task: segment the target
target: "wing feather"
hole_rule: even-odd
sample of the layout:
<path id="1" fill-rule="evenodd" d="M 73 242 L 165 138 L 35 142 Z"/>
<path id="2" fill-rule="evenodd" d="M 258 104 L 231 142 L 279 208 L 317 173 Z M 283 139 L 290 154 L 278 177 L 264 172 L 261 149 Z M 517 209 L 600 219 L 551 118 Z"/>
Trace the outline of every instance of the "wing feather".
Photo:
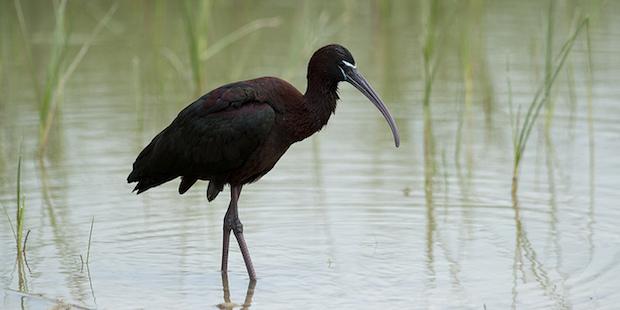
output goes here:
<path id="1" fill-rule="evenodd" d="M 140 154 L 133 165 L 133 170 L 128 178 L 128 182 L 139 182 L 135 189 L 138 193 L 171 180 L 179 176 L 184 176 L 179 191 L 184 193 L 198 179 L 210 179 L 229 172 L 238 167 L 266 140 L 275 122 L 275 111 L 264 99 L 252 84 L 245 82 L 239 82 L 221 87 L 205 95 L 182 110 L 171 124 L 156 136 Z"/>

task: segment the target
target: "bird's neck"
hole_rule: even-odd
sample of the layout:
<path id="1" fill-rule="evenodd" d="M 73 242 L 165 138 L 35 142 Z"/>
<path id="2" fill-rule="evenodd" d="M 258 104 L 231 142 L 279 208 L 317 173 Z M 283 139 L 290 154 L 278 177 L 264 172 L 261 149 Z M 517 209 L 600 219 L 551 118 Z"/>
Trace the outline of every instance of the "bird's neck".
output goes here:
<path id="1" fill-rule="evenodd" d="M 308 86 L 304 98 L 304 104 L 307 111 L 310 114 L 308 120 L 312 121 L 308 124 L 312 129 L 312 133 L 316 132 L 326 125 L 331 115 L 335 112 L 337 100 L 339 99 L 337 91 L 337 82 L 333 83 L 326 83 L 324 82 L 320 83 L 311 79 L 308 80 Z"/>

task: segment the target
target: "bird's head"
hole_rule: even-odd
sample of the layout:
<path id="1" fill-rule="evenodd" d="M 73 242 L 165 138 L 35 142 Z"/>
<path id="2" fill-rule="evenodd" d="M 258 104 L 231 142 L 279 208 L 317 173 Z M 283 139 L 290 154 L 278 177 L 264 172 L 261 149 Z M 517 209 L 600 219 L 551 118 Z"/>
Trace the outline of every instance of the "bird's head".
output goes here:
<path id="1" fill-rule="evenodd" d="M 357 69 L 356 63 L 352 55 L 349 50 L 342 46 L 337 44 L 332 44 L 323 47 L 315 52 L 310 61 L 308 69 L 308 78 L 309 84 L 312 83 L 312 79 L 316 79 L 316 84 L 326 83 L 328 87 L 337 90 L 337 86 L 338 82 L 345 81 L 351 84 L 361 92 L 378 108 L 385 118 L 391 128 L 397 148 L 400 142 L 399 134 L 394 120 L 384 103 Z"/>
<path id="2" fill-rule="evenodd" d="M 349 50 L 342 46 L 335 44 L 331 44 L 323 47 L 316 51 L 310 60 L 308 71 L 308 78 L 320 78 L 326 81 L 335 82 L 346 81 L 347 73 L 352 69 L 356 68 L 355 60 Z"/>

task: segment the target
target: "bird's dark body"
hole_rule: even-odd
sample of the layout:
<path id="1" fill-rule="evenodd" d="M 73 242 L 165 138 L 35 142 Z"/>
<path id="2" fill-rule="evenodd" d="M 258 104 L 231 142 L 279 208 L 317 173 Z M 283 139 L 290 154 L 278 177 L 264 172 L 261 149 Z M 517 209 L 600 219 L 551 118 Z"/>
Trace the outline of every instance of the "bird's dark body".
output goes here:
<path id="1" fill-rule="evenodd" d="M 381 111 L 393 131 L 396 147 L 400 143 L 395 123 L 385 105 L 357 70 L 353 57 L 347 49 L 339 45 L 327 45 L 315 52 L 308 65 L 306 93 L 302 95 L 295 87 L 283 80 L 273 77 L 266 77 L 224 85 L 206 94 L 182 110 L 169 126 L 159 133 L 139 155 L 133 165 L 133 170 L 128 177 L 128 183 L 138 182 L 134 190 L 140 193 L 181 176 L 179 193 L 183 194 L 198 180 L 208 180 L 207 197 L 210 202 L 229 184 L 231 188 L 231 201 L 224 219 L 224 227 L 222 258 L 222 274 L 226 273 L 227 267 L 230 231 L 234 232 L 240 247 L 251 281 L 257 279 L 243 235 L 243 228 L 238 215 L 238 199 L 243 185 L 257 180 L 270 171 L 291 145 L 308 137 L 322 128 L 336 109 L 338 82 L 347 81 L 363 93 Z"/>
<path id="2" fill-rule="evenodd" d="M 213 200 L 226 184 L 236 185 L 254 182 L 271 170 L 290 145 L 305 138 L 320 129 L 326 122 L 332 110 L 326 115 L 315 114 L 312 121 L 308 121 L 307 115 L 314 114 L 304 105 L 303 95 L 294 87 L 285 81 L 274 77 L 265 77 L 226 85 L 208 93 L 182 110 L 171 124 L 153 139 L 151 143 L 141 152 L 134 164 L 134 168 L 128 179 L 129 182 L 138 182 L 136 189 L 139 193 L 179 177 L 183 178 L 178 190 L 181 194 L 185 192 L 198 180 L 210 180 L 207 195 L 209 200 Z"/>

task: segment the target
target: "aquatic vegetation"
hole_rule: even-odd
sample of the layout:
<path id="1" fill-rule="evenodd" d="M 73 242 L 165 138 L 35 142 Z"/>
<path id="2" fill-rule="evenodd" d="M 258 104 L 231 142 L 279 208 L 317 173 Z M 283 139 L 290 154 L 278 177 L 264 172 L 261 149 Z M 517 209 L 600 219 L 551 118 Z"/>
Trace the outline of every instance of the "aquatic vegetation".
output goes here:
<path id="1" fill-rule="evenodd" d="M 530 135 L 536 123 L 537 118 L 540 113 L 541 109 L 549 104 L 551 95 L 551 91 L 566 60 L 575 42 L 577 37 L 588 22 L 588 18 L 583 18 L 575 30 L 562 47 L 555 57 L 552 57 L 552 46 L 553 24 L 552 22 L 553 2 L 551 2 L 549 13 L 549 19 L 547 27 L 547 32 L 545 44 L 546 49 L 544 78 L 538 88 L 524 118 L 521 127 L 518 112 L 516 117 L 513 109 L 511 95 L 510 80 L 508 80 L 509 88 L 509 101 L 513 139 L 514 156 L 513 177 L 513 183 L 512 190 L 513 196 L 517 191 L 519 166 L 522 158 Z M 510 69 L 507 57 L 507 74 Z"/>
<path id="2" fill-rule="evenodd" d="M 22 197 L 21 188 L 21 174 L 22 152 L 22 146 L 20 145 L 17 170 L 16 193 L 16 217 L 15 226 L 14 226 L 6 206 L 2 203 L 6 215 L 14 237 L 16 245 L 16 263 L 18 267 L 19 280 L 20 290 L 27 290 L 26 273 L 27 262 L 26 261 L 26 244 L 29 230 L 24 237 L 25 203 L 25 195 Z"/>
<path id="3" fill-rule="evenodd" d="M 620 3 L 605 1 L 566 2 L 554 0 L 515 2 L 464 1 L 306 1 L 296 4 L 210 1 L 207 44 L 197 52 L 201 85 L 195 86 L 182 7 L 179 2 L 145 1 L 123 3 L 95 41 L 59 94 L 42 161 L 38 161 L 39 117 L 55 31 L 56 11 L 62 0 L 41 3 L 21 0 L 27 40 L 23 36 L 13 0 L 0 3 L 3 31 L 0 35 L 0 195 L 6 215 L 0 215 L 0 226 L 4 227 L 4 308 L 19 309 L 19 305 L 62 303 L 43 299 L 42 295 L 94 308 L 118 308 L 132 302 L 145 308 L 243 304 L 245 287 L 218 286 L 221 217 L 229 201 L 218 201 L 206 209 L 203 189 L 183 195 L 183 207 L 159 194 L 128 202 L 129 189 L 115 181 L 130 165 L 128 157 L 145 145 L 155 129 L 168 124 L 182 106 L 195 98 L 195 91 L 230 81 L 265 75 L 284 77 L 302 91 L 308 51 L 324 43 L 341 42 L 359 53 L 356 59 L 387 105 L 395 110 L 404 145 L 394 153 L 380 150 L 388 141 L 377 115 L 367 116 L 346 87 L 336 120 L 317 138 L 295 145 L 276 174 L 251 187 L 248 234 L 263 252 L 280 259 L 260 262 L 270 279 L 307 279 L 301 286 L 274 285 L 274 290 L 262 290 L 260 299 L 302 308 L 310 300 L 294 298 L 308 289 L 318 305 L 335 294 L 323 288 L 327 278 L 332 287 L 348 287 L 352 279 L 360 279 L 333 306 L 363 303 L 373 307 L 392 302 L 403 308 L 463 307 L 514 308 L 527 304 L 538 308 L 609 307 L 620 297 L 606 281 L 620 270 L 618 264 L 597 265 L 614 246 L 613 163 L 617 130 L 614 81 L 618 73 L 614 48 L 614 14 Z M 66 1 L 65 26 L 71 37 L 59 71 L 61 78 L 91 31 L 113 3 Z M 584 16 L 588 17 L 556 78 L 550 82 L 562 58 L 560 49 L 573 36 Z M 20 192 L 16 208 L 16 170 L 20 136 L 24 136 Z M 278 16 L 283 25 L 250 32 L 255 21 Z M 122 290 L 146 283 L 162 298 L 144 297 L 141 290 Z M 513 161 L 522 146 L 514 183 L 519 198 L 511 201 Z M 316 258 L 307 259 L 299 238 L 312 243 Z M 17 259 L 17 218 L 21 218 L 21 266 Z M 183 2 L 197 19 L 202 1 Z M 281 237 L 276 245 L 261 239 L 268 233 Z M 240 270 L 230 274 L 237 282 L 246 275 Z M 388 278 L 403 285 L 379 285 Z M 544 83 L 553 84 L 548 91 L 537 89 Z M 164 189 L 176 200 L 175 187 Z M 288 266 L 303 265 L 299 274 Z M 485 278 L 481 268 L 497 276 Z M 554 2 L 555 12 L 548 14 L 550 1 Z M 115 277 L 130 270 L 133 277 Z M 286 234 L 287 228 L 299 228 L 296 233 Z M 168 290 L 181 283 L 183 290 Z M 525 123 L 532 127 L 528 139 Z"/>
<path id="4" fill-rule="evenodd" d="M 194 92 L 200 93 L 206 74 L 206 61 L 229 45 L 247 35 L 257 30 L 268 27 L 276 27 L 280 25 L 281 21 L 279 17 L 258 19 L 248 23 L 236 30 L 229 33 L 214 43 L 209 45 L 208 35 L 209 23 L 212 7 L 212 1 L 201 1 L 197 8 L 190 8 L 185 0 L 180 2 L 182 16 L 185 23 L 185 27 L 187 39 Z"/>
<path id="5" fill-rule="evenodd" d="M 424 150 L 426 189 L 429 190 L 431 175 L 433 175 L 435 170 L 434 156 L 435 152 L 434 137 L 433 139 L 430 99 L 434 80 L 438 65 L 438 57 L 436 47 L 438 38 L 436 33 L 438 24 L 438 17 L 441 5 L 439 1 L 431 1 L 429 10 L 428 19 L 424 36 L 423 50 L 424 84 L 423 104 L 424 110 Z"/>
<path id="6" fill-rule="evenodd" d="M 192 78 L 195 90 L 199 89 L 202 84 L 202 78 L 204 74 L 203 62 L 200 59 L 201 52 L 206 49 L 208 36 L 207 35 L 209 17 L 211 11 L 212 1 L 201 1 L 198 8 L 190 8 L 185 0 L 178 3 L 181 5 L 181 12 L 185 23 L 189 54 L 191 73 L 192 71 Z"/>
<path id="7" fill-rule="evenodd" d="M 49 138 L 50 133 L 61 95 L 67 82 L 81 61 L 99 33 L 108 22 L 119 6 L 118 2 L 112 6 L 84 42 L 81 48 L 66 69 L 64 68 L 69 50 L 68 42 L 72 32 L 72 14 L 68 15 L 67 0 L 61 0 L 54 9 L 55 21 L 53 38 L 44 86 L 40 89 L 36 73 L 36 66 L 33 61 L 30 35 L 23 12 L 20 1 L 14 0 L 25 52 L 32 77 L 35 90 L 39 103 L 39 156 L 42 157 Z M 72 13 L 76 10 L 73 8 Z"/>
<path id="8" fill-rule="evenodd" d="M 12 222 L 7 209 L 3 203 L 3 207 L 8 220 L 15 239 L 17 252 L 20 256 L 25 250 L 25 242 L 22 242 L 23 236 L 24 220 L 25 198 L 25 194 L 22 198 L 21 187 L 21 174 L 22 152 L 20 147 L 18 162 L 17 174 L 16 189 L 16 224 L 14 227 Z"/>
<path id="9" fill-rule="evenodd" d="M 586 81 L 587 103 L 588 134 L 589 136 L 589 157 L 590 179 L 590 207 L 592 208 L 594 204 L 595 184 L 595 177 L 594 173 L 595 169 L 595 156 L 594 152 L 595 148 L 594 127 L 594 115 L 592 95 L 592 86 L 593 82 L 592 71 L 591 42 L 590 44 L 590 25 L 587 21 L 585 25 L 586 29 L 585 38 L 586 36 L 586 55 L 587 59 L 586 64 Z"/>

